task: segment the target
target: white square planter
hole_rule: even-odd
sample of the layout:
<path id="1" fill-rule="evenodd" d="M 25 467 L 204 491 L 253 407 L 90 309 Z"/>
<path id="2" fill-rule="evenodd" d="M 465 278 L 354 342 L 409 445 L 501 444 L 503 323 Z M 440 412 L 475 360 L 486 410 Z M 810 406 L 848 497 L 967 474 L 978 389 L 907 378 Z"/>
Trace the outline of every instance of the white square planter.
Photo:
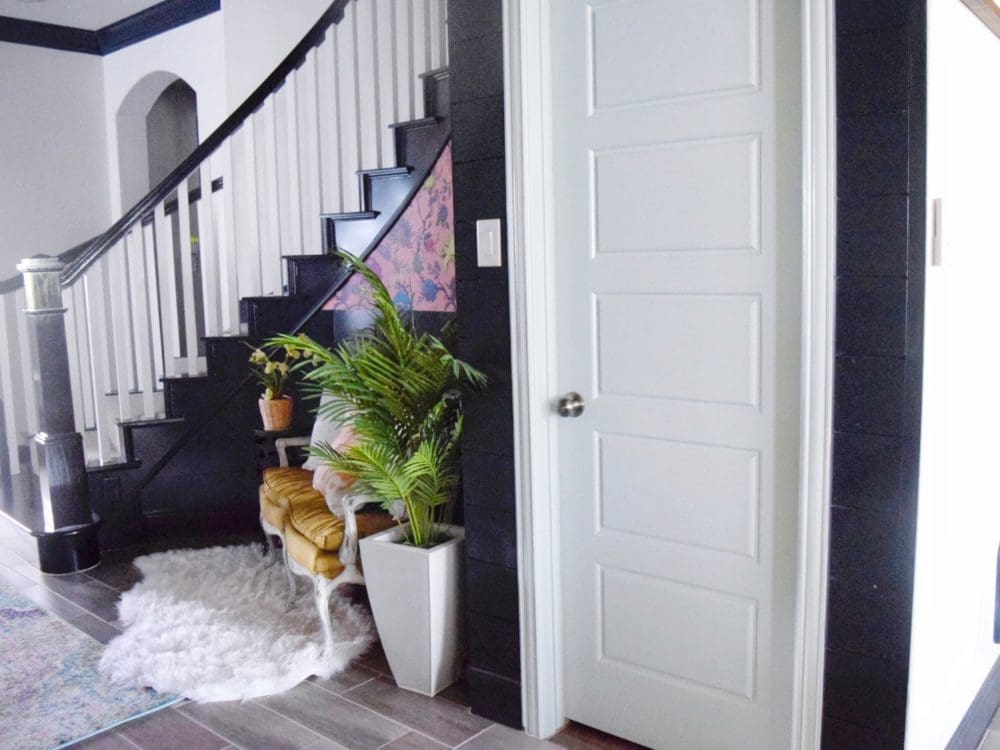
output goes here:
<path id="1" fill-rule="evenodd" d="M 445 525 L 450 539 L 428 550 L 398 543 L 403 538 L 407 525 L 360 539 L 362 567 L 379 636 L 394 678 L 399 687 L 432 696 L 460 678 L 464 657 L 464 528 Z"/>

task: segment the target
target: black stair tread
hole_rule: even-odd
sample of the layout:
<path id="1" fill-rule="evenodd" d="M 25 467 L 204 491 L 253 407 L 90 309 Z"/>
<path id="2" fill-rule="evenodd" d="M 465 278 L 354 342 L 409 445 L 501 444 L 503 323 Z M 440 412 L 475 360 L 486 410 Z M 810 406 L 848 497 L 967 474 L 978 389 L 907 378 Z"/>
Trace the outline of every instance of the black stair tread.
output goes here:
<path id="1" fill-rule="evenodd" d="M 171 417 L 164 415 L 160 415 L 153 417 L 142 417 L 127 419 L 117 419 L 116 422 L 123 427 L 140 427 L 153 426 L 163 424 L 180 423 L 186 421 L 186 417 Z"/>
<path id="2" fill-rule="evenodd" d="M 304 262 L 320 263 L 324 262 L 334 264 L 343 262 L 340 257 L 331 253 L 322 253 L 320 254 L 301 254 L 283 255 L 282 259 Z"/>
<path id="3" fill-rule="evenodd" d="M 202 372 L 198 373 L 164 376 L 160 378 L 160 382 L 185 382 L 207 380 L 213 379 L 208 372 Z"/>
<path id="4" fill-rule="evenodd" d="M 324 213 L 320 214 L 320 218 L 341 221 L 370 220 L 377 218 L 381 213 L 377 211 L 361 211 L 357 212 L 333 213 Z"/>
<path id="5" fill-rule="evenodd" d="M 221 334 L 217 335 L 210 335 L 202 336 L 201 340 L 206 342 L 213 341 L 248 341 L 250 340 L 249 336 L 242 334 Z"/>
<path id="6" fill-rule="evenodd" d="M 438 124 L 443 118 L 433 116 L 394 123 L 387 126 L 391 129 L 400 129 L 429 127 Z"/>
<path id="7" fill-rule="evenodd" d="M 272 295 L 250 296 L 245 296 L 241 297 L 241 302 L 258 304 L 263 303 L 271 303 L 281 301 L 286 301 L 296 299 L 295 295 Z"/>
<path id="8" fill-rule="evenodd" d="M 381 176 L 386 176 L 405 175 L 409 174 L 414 170 L 409 166 L 401 166 L 399 167 L 389 167 L 373 169 L 360 169 L 355 172 L 359 175 L 376 177 Z"/>
<path id="9" fill-rule="evenodd" d="M 94 460 L 90 460 L 85 463 L 85 470 L 89 473 L 124 471 L 136 469 L 142 467 L 142 461 L 137 459 L 129 460 L 122 458 L 102 463 Z"/>
<path id="10" fill-rule="evenodd" d="M 419 79 L 430 78 L 441 78 L 449 75 L 449 66 L 445 66 L 430 70 L 418 75 Z"/>

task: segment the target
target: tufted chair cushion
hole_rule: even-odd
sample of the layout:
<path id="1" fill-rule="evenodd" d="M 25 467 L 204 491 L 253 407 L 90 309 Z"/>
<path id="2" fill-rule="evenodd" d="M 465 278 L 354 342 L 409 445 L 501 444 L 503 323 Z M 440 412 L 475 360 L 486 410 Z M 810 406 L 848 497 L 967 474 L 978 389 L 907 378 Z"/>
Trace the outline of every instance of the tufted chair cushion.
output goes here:
<path id="1" fill-rule="evenodd" d="M 313 473 L 299 468 L 270 468 L 265 470 L 260 491 L 260 508 L 262 518 L 275 528 L 283 530 L 283 537 L 289 553 L 298 563 L 312 572 L 328 578 L 334 578 L 344 570 L 339 558 L 339 549 L 344 537 L 344 518 L 331 512 L 323 495 L 313 488 Z M 359 539 L 389 528 L 396 523 L 392 517 L 380 510 L 356 514 Z"/>

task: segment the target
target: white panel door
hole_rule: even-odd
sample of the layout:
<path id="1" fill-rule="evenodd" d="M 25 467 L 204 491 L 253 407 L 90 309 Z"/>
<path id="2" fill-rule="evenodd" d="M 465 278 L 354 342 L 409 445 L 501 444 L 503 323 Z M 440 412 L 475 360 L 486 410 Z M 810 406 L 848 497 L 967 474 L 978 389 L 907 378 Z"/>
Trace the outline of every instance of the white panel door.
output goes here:
<path id="1" fill-rule="evenodd" d="M 558 420 L 565 706 L 569 718 L 653 747 L 681 750 L 774 750 L 791 746 L 797 496 L 801 261 L 800 8 L 793 0 L 553 0 L 551 24 L 557 382 L 562 393 L 578 391 L 586 402 L 582 416 Z"/>

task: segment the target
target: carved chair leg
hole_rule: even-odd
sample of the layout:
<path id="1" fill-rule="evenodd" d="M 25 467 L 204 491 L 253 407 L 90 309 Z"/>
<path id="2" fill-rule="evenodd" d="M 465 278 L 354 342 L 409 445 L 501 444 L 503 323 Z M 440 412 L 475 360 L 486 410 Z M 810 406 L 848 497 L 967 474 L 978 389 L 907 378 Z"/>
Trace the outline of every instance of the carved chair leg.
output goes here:
<path id="1" fill-rule="evenodd" d="M 334 647 L 334 640 L 329 605 L 331 594 L 335 588 L 334 581 L 318 575 L 313 575 L 314 598 L 323 629 L 324 645 L 322 654 L 325 658 L 331 655 Z"/>
<path id="2" fill-rule="evenodd" d="M 287 598 L 287 610 L 294 609 L 297 597 L 296 582 L 294 574 L 288 556 L 287 547 L 282 546 L 282 551 L 284 562 L 284 566 L 288 589 Z"/>
<path id="3" fill-rule="evenodd" d="M 277 562 L 278 558 L 278 552 L 275 535 L 265 532 L 266 549 L 264 557 L 264 567 L 269 568 Z"/>

